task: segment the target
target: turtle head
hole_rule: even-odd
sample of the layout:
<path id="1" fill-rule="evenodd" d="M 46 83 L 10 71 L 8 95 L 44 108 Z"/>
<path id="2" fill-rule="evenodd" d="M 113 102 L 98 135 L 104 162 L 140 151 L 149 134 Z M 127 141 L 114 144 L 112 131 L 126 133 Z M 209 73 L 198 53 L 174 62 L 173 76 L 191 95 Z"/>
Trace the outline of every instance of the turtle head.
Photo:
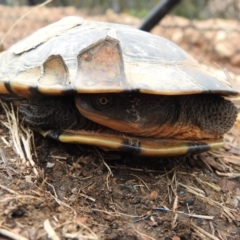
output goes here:
<path id="1" fill-rule="evenodd" d="M 76 105 L 81 114 L 87 118 L 102 125 L 120 132 L 138 136 L 158 138 L 167 138 L 189 140 L 195 140 L 219 138 L 232 127 L 236 118 L 236 109 L 234 105 L 220 96 L 212 94 L 201 94 L 177 96 L 171 96 L 144 94 L 136 93 L 98 94 L 83 94 L 75 96 Z"/>

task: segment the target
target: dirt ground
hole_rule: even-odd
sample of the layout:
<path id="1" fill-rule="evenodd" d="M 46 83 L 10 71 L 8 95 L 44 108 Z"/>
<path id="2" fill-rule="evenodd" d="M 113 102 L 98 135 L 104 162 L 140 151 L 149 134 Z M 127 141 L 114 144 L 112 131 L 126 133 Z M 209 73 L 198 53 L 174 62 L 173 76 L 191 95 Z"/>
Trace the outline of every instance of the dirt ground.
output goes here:
<path id="1" fill-rule="evenodd" d="M 219 150 L 199 155 L 174 158 L 142 158 L 122 153 L 106 152 L 96 148 L 84 146 L 63 144 L 34 134 L 34 143 L 36 152 L 28 153 L 32 135 L 23 128 L 13 131 L 16 121 L 11 114 L 7 116 L 12 124 L 10 127 L 5 110 L 0 107 L 0 157 L 0 239 L 75 239 L 84 240 L 107 239 L 115 240 L 119 239 L 134 240 L 156 239 L 165 240 L 215 239 L 234 240 L 240 239 L 240 118 L 232 129 L 225 137 L 225 147 Z M 39 28 L 39 22 L 43 25 L 62 17 L 68 10 L 70 15 L 76 15 L 75 10 L 57 9 L 52 9 L 49 15 L 49 9 L 43 8 L 41 21 L 25 21 L 21 28 L 26 31 L 17 30 L 19 35 L 28 34 L 34 29 Z M 11 13 L 14 18 L 22 14 L 23 8 L 10 9 L 1 7 L 0 32 L 6 33 Z M 119 19 L 124 23 L 138 26 L 139 20 L 128 16 L 120 17 L 109 13 L 105 16 L 91 16 L 92 19 L 107 20 Z M 3 42 L 6 49 L 8 44 L 19 40 L 19 36 L 9 35 L 8 40 Z M 237 77 L 237 66 L 229 60 L 232 71 Z M 207 58 L 209 62 L 217 56 Z M 37 27 L 33 24 L 38 22 Z M 25 149 L 23 154 L 21 148 Z"/>

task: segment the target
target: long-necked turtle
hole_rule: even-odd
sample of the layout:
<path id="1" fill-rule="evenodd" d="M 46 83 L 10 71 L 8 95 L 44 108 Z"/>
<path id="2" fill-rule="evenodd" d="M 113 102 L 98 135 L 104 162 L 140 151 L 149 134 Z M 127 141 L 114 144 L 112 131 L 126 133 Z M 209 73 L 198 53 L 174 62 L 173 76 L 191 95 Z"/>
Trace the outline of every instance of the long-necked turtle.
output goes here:
<path id="1" fill-rule="evenodd" d="M 87 21 L 77 17 L 67 17 L 38 31 L 16 44 L 0 55 L 0 93 L 9 95 L 13 94 L 27 99 L 21 101 L 20 111 L 24 116 L 26 122 L 35 129 L 41 129 L 43 134 L 64 142 L 88 144 L 111 150 L 123 150 L 133 152 L 140 155 L 163 156 L 170 156 L 202 152 L 222 146 L 222 135 L 229 130 L 234 123 L 236 116 L 236 107 L 229 101 L 225 100 L 223 96 L 239 95 L 238 91 L 232 88 L 229 82 L 218 78 L 202 69 L 200 65 L 183 50 L 170 41 L 133 28 L 128 26 L 101 22 Z"/>

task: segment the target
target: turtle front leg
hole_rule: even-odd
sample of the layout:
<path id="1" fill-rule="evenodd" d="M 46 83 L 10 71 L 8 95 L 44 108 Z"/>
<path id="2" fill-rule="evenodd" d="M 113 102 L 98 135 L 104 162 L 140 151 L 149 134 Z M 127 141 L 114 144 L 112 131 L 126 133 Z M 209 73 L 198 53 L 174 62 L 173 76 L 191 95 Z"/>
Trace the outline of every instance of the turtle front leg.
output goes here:
<path id="1" fill-rule="evenodd" d="M 32 127 L 42 129 L 60 129 L 58 130 L 70 129 L 83 128 L 86 124 L 87 119 L 80 114 L 76 108 L 73 97 L 66 96 L 62 98 L 56 97 L 36 99 L 37 100 L 23 100 L 20 104 L 19 111 L 23 116 L 25 124 L 26 123 Z"/>

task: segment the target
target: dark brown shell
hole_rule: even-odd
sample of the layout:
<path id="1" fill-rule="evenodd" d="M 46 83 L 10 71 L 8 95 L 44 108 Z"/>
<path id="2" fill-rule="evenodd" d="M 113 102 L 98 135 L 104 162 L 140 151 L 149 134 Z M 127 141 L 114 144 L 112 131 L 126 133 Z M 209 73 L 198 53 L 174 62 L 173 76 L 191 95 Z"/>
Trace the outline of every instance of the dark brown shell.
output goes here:
<path id="1" fill-rule="evenodd" d="M 169 95 L 197 94 L 202 93 L 217 93 L 225 95 L 235 95 L 239 94 L 228 81 L 218 78 L 201 68 L 199 64 L 183 50 L 169 40 L 127 26 L 101 22 L 86 21 L 77 17 L 68 17 L 41 29 L 13 46 L 7 51 L 0 54 L 0 93 L 4 94 L 13 93 L 24 96 L 29 96 L 37 92 L 50 95 L 60 95 L 74 92 L 85 93 L 122 92 L 126 90 L 139 91 L 145 93 Z"/>

